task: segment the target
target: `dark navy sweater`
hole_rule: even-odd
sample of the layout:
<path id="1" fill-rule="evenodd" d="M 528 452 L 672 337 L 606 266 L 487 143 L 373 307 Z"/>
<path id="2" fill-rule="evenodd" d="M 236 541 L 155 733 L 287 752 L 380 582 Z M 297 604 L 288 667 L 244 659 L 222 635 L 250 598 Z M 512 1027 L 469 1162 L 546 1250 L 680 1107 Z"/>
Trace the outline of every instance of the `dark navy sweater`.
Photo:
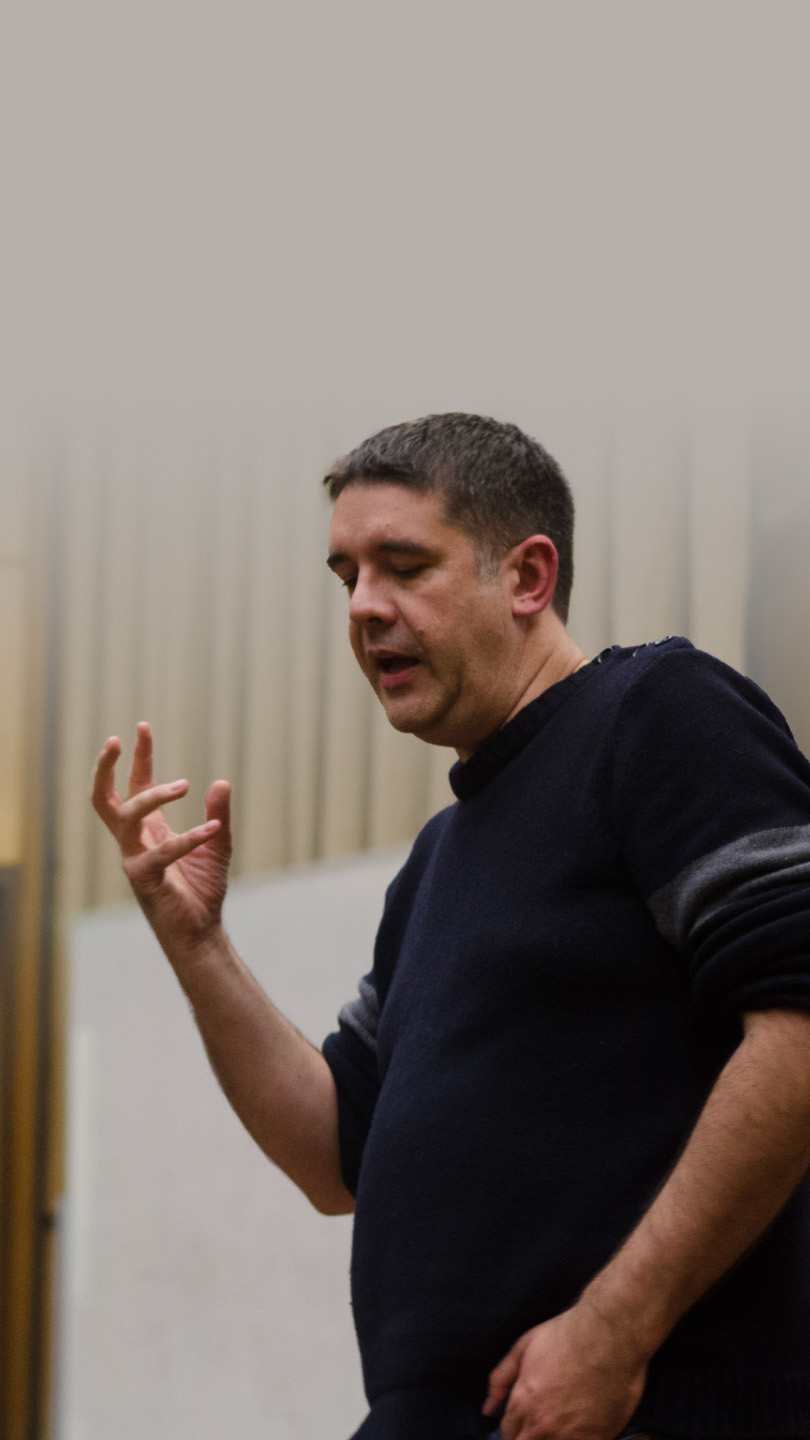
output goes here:
<path id="1" fill-rule="evenodd" d="M 678 1156 L 712 1083 L 741 1037 L 741 1013 L 776 1006 L 810 1008 L 810 769 L 778 711 L 756 686 L 678 638 L 633 650 L 615 647 L 526 706 L 450 777 L 458 801 L 428 823 L 389 890 L 370 975 L 323 1047 L 338 1088 L 343 1175 L 356 1200 L 351 1293 L 371 1414 L 357 1434 L 365 1440 L 441 1440 L 487 1432 L 478 1418 L 489 1372 L 524 1331 L 569 1306 L 637 1222 Z M 640 1426 L 680 1434 L 733 1436 L 810 1434 L 810 1190 L 804 1185 L 755 1249 L 682 1320 L 654 1359 L 637 1417 Z"/>

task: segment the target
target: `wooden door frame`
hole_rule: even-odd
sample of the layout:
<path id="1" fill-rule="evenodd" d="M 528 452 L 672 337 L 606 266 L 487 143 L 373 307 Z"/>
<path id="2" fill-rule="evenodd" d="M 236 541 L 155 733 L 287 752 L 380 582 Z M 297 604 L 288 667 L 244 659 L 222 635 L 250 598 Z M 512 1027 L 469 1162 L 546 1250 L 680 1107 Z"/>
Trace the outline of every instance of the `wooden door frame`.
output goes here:
<path id="1" fill-rule="evenodd" d="M 3 984 L 8 1017 L 4 1032 L 5 1118 L 2 1128 L 4 1169 L 2 1219 L 2 1296 L 0 1368 L 2 1433 L 9 1440 L 45 1440 L 52 1428 L 51 1414 L 54 1280 L 58 1198 L 62 1191 L 64 1032 L 61 971 L 57 967 L 54 916 L 58 701 L 60 650 L 60 517 L 55 468 L 46 455 L 31 475 L 31 516 L 24 627 L 27 656 L 25 743 L 21 758 L 25 779 L 23 840 L 19 866 L 7 867 L 3 882 L 6 940 L 11 937 Z"/>

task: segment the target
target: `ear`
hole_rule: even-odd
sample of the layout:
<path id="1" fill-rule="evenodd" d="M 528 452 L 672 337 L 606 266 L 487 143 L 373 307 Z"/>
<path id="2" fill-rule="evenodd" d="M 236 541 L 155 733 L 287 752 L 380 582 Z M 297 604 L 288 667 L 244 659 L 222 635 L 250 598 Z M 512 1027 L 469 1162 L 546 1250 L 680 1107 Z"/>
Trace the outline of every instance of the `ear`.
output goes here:
<path id="1" fill-rule="evenodd" d="M 522 542 L 510 552 L 509 560 L 513 581 L 512 612 L 517 617 L 526 617 L 540 613 L 548 607 L 553 599 L 558 574 L 558 553 L 554 544 L 548 536 L 534 535 Z"/>

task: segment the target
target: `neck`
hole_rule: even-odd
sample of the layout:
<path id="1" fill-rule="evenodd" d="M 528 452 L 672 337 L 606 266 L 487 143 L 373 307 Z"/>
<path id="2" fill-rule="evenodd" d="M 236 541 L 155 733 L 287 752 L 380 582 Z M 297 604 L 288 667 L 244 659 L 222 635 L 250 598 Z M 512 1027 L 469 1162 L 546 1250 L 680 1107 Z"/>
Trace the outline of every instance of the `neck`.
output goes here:
<path id="1" fill-rule="evenodd" d="M 516 688 L 516 695 L 508 712 L 494 729 L 500 729 L 512 719 L 523 707 L 539 697 L 542 693 L 588 663 L 587 657 L 568 634 L 561 621 L 554 617 L 556 622 L 545 642 L 523 669 Z M 455 751 L 463 762 L 469 759 L 477 747 L 461 748 L 457 746 Z"/>
<path id="2" fill-rule="evenodd" d="M 534 700 L 545 691 L 588 663 L 587 657 L 559 621 L 559 631 L 541 653 L 532 667 L 527 681 L 507 718 L 507 722 L 524 706 Z"/>

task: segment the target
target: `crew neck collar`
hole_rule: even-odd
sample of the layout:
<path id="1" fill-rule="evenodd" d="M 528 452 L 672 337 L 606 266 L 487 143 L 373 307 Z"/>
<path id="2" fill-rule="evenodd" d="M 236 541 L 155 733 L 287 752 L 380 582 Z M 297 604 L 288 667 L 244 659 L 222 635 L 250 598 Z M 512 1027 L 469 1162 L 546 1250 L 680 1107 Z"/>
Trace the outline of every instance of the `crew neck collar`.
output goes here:
<path id="1" fill-rule="evenodd" d="M 464 801 L 479 793 L 500 770 L 529 743 L 561 704 L 587 681 L 601 663 L 618 647 L 612 646 L 604 650 L 591 661 L 542 692 L 538 697 L 521 708 L 511 720 L 485 740 L 467 761 L 458 760 L 451 768 L 449 774 L 450 785 L 459 800 Z"/>

